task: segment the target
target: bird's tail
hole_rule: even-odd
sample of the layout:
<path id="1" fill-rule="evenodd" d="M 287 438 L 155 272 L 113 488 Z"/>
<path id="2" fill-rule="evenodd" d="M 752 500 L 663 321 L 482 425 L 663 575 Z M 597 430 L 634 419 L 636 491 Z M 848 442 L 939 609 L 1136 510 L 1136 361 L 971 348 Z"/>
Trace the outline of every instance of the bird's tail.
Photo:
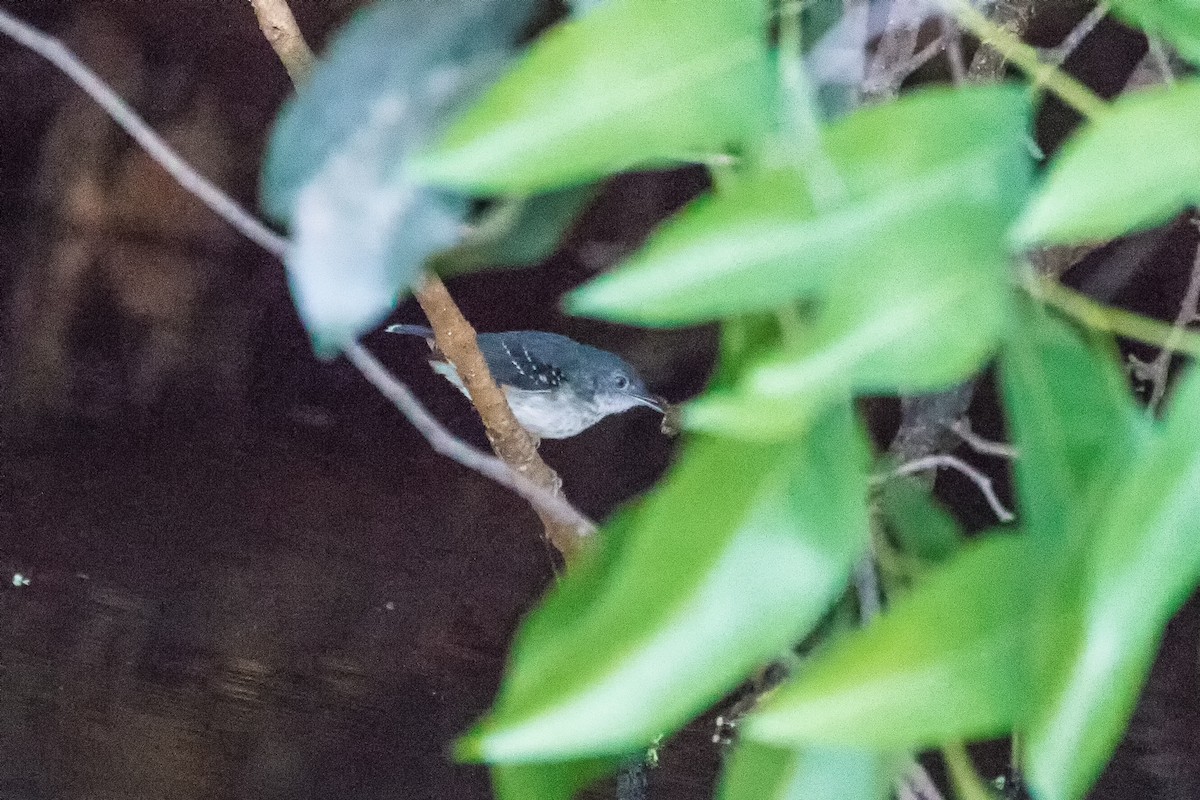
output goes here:
<path id="1" fill-rule="evenodd" d="M 395 324 L 389 326 L 385 329 L 385 333 L 398 334 L 420 336 L 428 339 L 433 337 L 433 332 L 431 328 L 423 326 L 407 324 Z"/>

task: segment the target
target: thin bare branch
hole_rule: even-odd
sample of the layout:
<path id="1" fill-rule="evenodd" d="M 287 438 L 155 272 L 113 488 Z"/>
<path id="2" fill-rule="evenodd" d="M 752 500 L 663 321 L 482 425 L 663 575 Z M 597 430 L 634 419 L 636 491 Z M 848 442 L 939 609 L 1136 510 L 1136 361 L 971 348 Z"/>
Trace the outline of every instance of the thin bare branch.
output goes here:
<path id="1" fill-rule="evenodd" d="M 1140 380 L 1148 382 L 1150 391 L 1147 403 L 1147 411 L 1151 414 L 1157 414 L 1166 392 L 1170 364 L 1182 342 L 1186 331 L 1189 325 L 1200 320 L 1200 245 L 1198 243 L 1188 282 L 1180 308 L 1172 326 L 1170 334 L 1156 357 L 1148 363 L 1133 359 L 1134 375 Z M 1200 223 L 1194 222 L 1200 228 Z"/>
<path id="2" fill-rule="evenodd" d="M 201 175 L 140 118 L 134 110 L 107 85 L 98 75 L 85 65 L 62 43 L 0 9 L 0 31 L 56 66 L 103 108 L 118 125 L 125 131 L 184 188 L 250 240 L 281 259 L 286 255 L 289 245 L 288 240 L 268 227 L 210 181 Z"/>
<path id="3" fill-rule="evenodd" d="M 1015 460 L 1018 456 L 1018 451 L 1013 446 L 1006 443 L 992 441 L 974 432 L 968 419 L 964 417 L 951 424 L 951 430 L 955 433 L 973 450 L 977 453 L 1011 460 Z"/>
<path id="4" fill-rule="evenodd" d="M 573 530 L 581 537 L 585 537 L 595 530 L 595 524 L 562 497 L 512 469 L 502 460 L 477 449 L 451 434 L 417 399 L 405 384 L 394 376 L 361 344 L 353 343 L 344 351 L 347 358 L 377 390 L 389 400 L 422 435 L 434 450 L 512 490 L 529 502 L 539 514 Z"/>
<path id="5" fill-rule="evenodd" d="M 946 48 L 952 83 L 956 86 L 962 86 L 966 81 L 967 71 L 962 50 L 962 42 L 961 31 L 953 17 L 944 13 L 941 17 L 942 36 L 946 41 Z"/>
<path id="6" fill-rule="evenodd" d="M 307 79 L 316 65 L 316 59 L 302 34 L 289 6 L 285 0 L 250 0 L 263 34 L 286 69 L 293 84 L 299 85 Z"/>
<path id="7" fill-rule="evenodd" d="M 1043 55 L 1045 61 L 1056 66 L 1061 66 L 1109 12 L 1109 7 L 1107 3 L 1099 3 L 1076 25 L 1058 45 L 1045 51 Z"/>
<path id="8" fill-rule="evenodd" d="M 983 495 L 998 519 L 1006 523 L 1015 520 L 1014 514 L 1005 507 L 995 492 L 993 484 L 989 477 L 955 456 L 947 454 L 933 454 L 901 464 L 891 473 L 896 476 L 907 475 L 940 468 L 950 468 L 958 471 L 974 483 Z"/>
<path id="9" fill-rule="evenodd" d="M 892 6 L 884 32 L 868 65 L 860 96 L 865 103 L 875 103 L 893 99 L 897 96 L 903 81 L 908 74 L 905 70 L 911 61 L 916 47 L 919 28 L 925 13 L 925 6 L 922 0 L 892 0 Z"/>

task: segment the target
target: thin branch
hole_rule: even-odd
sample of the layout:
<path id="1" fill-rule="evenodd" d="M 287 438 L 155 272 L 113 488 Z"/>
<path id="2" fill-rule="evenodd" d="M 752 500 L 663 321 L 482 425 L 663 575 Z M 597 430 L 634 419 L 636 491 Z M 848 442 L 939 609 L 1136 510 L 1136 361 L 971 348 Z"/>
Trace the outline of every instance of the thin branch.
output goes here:
<path id="1" fill-rule="evenodd" d="M 1036 49 L 1004 27 L 994 23 L 978 11 L 966 0 L 940 0 L 954 14 L 960 25 L 1024 72 L 1034 86 L 1043 86 L 1087 119 L 1096 119 L 1108 112 L 1108 104 L 1086 86 L 1054 65 L 1043 63 Z"/>
<path id="2" fill-rule="evenodd" d="M 111 89 L 98 75 L 85 65 L 62 43 L 0 9 L 0 31 L 57 67 L 103 108 L 116 123 L 124 130 L 184 188 L 249 239 L 282 260 L 290 246 L 288 240 L 272 230 L 192 167 L 140 118 L 134 110 Z"/>
<path id="3" fill-rule="evenodd" d="M 961 86 L 967 81 L 967 69 L 964 63 L 964 58 L 962 50 L 961 32 L 955 20 L 951 16 L 943 14 L 941 18 L 942 35 L 946 42 L 946 49 L 952 83 L 956 86 Z"/>
<path id="4" fill-rule="evenodd" d="M 998 519 L 1006 523 L 1013 521 L 1016 517 L 1002 503 L 996 493 L 990 478 L 970 465 L 955 456 L 947 454 L 934 454 L 901 464 L 891 473 L 896 476 L 908 475 L 933 469 L 950 468 L 958 471 L 974 483 L 983 495 Z"/>
<path id="5" fill-rule="evenodd" d="M 298 85 L 306 81 L 316 65 L 316 58 L 305 40 L 287 3 L 280 0 L 250 0 L 261 30 L 264 36 L 276 53 L 289 75 L 293 84 Z"/>
<path id="6" fill-rule="evenodd" d="M 351 343 L 345 351 L 346 357 L 380 393 L 390 401 L 422 435 L 434 450 L 510 489 L 528 501 L 542 516 L 547 517 L 586 536 L 595 530 L 595 524 L 563 498 L 513 470 L 502 460 L 473 447 L 452 434 L 421 404 L 404 383 L 392 375 L 368 350 L 358 343 Z"/>
<path id="7" fill-rule="evenodd" d="M 561 489 L 561 479 L 541 458 L 530 436 L 514 417 L 503 392 L 497 385 L 476 342 L 476 332 L 460 311 L 441 280 L 431 274 L 413 291 L 434 331 L 438 349 L 456 368 L 484 425 L 490 442 L 497 455 L 516 472 L 527 477 L 547 491 L 557 494 Z M 547 538 L 562 555 L 568 567 L 584 547 L 590 530 L 573 525 L 564 525 L 561 519 L 544 514 L 539 510 Z"/>
<path id="8" fill-rule="evenodd" d="M 1060 67 L 1109 12 L 1109 7 L 1107 3 L 1099 3 L 1075 26 L 1059 44 L 1043 52 L 1046 62 Z"/>
<path id="9" fill-rule="evenodd" d="M 1011 460 L 1015 460 L 1018 456 L 1018 451 L 1013 446 L 1006 443 L 993 441 L 981 436 L 973 431 L 969 421 L 965 418 L 961 418 L 950 425 L 950 429 L 956 434 L 975 452 L 984 455 L 988 455 Z"/>
<path id="10" fill-rule="evenodd" d="M 1134 360 L 1134 371 L 1137 378 L 1150 383 L 1150 393 L 1147 403 L 1147 410 L 1151 415 L 1156 414 L 1166 392 L 1169 369 L 1172 359 L 1180 345 L 1189 325 L 1200 320 L 1200 244 L 1198 244 L 1185 294 L 1170 333 L 1156 357 L 1150 363 Z"/>
<path id="11" fill-rule="evenodd" d="M 894 99 L 908 73 L 904 70 L 911 61 L 916 48 L 918 33 L 924 10 L 922 0 L 892 0 L 892 6 L 886 26 L 867 69 L 861 93 L 862 100 L 868 104 Z"/>

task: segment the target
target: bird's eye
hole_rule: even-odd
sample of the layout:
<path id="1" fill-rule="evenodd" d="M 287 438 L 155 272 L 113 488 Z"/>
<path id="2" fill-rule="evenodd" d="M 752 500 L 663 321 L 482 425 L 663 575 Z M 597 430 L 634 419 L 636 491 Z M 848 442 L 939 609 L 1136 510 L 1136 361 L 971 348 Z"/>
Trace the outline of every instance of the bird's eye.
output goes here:
<path id="1" fill-rule="evenodd" d="M 615 384 L 616 388 L 622 390 L 626 389 L 629 385 L 629 381 L 627 377 L 621 375 L 616 377 Z"/>

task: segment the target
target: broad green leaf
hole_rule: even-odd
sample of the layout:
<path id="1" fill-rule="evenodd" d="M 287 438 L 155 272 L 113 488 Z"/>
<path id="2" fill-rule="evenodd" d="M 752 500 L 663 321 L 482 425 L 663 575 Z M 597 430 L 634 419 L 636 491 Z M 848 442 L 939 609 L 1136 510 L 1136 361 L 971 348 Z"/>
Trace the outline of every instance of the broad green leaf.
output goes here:
<path id="1" fill-rule="evenodd" d="M 889 796 L 891 771 L 888 758 L 879 752 L 852 748 L 808 747 L 793 750 L 774 747 L 744 740 L 738 744 L 727 761 L 717 795 L 718 800 L 882 800 Z"/>
<path id="2" fill-rule="evenodd" d="M 1096 516 L 1090 544 L 1078 573 L 1082 625 L 1053 691 L 1043 700 L 1026 740 L 1028 777 L 1038 797 L 1048 800 L 1074 800 L 1082 797 L 1111 755 L 1124 730 L 1155 655 L 1163 628 L 1200 581 L 1200 438 L 1200 373 L 1194 372 L 1181 383 L 1167 421 L 1129 469 L 1126 478 L 1110 489 L 1110 500 Z"/>
<path id="3" fill-rule="evenodd" d="M 273 217 L 288 224 L 293 242 L 285 261 L 296 306 L 319 354 L 328 357 L 384 319 L 414 280 L 426 257 L 457 242 L 468 209 L 465 198 L 417 186 L 410 176 L 407 161 L 412 150 L 443 129 L 450 114 L 500 70 L 531 5 L 530 0 L 449 0 L 435 4 L 385 0 L 357 16 L 335 41 L 310 81 L 281 113 L 269 142 L 262 183 L 263 205 Z"/>
<path id="4" fill-rule="evenodd" d="M 1190 80 L 1168 87 L 1123 95 L 1113 103 L 1110 112 L 1084 125 L 1064 146 L 1051 165 L 1047 178 L 1013 232 L 1019 244 L 1061 244 L 1107 240 L 1164 223 L 1200 200 L 1200 81 Z"/>
<path id="5" fill-rule="evenodd" d="M 614 0 L 546 31 L 517 65 L 456 123 L 435 149 L 423 156 L 418 167 L 423 180 L 437 185 L 468 189 L 480 193 L 534 193 L 585 182 L 639 165 L 650 166 L 704 160 L 747 143 L 763 129 L 769 108 L 771 85 L 765 26 L 765 4 L 759 0 Z"/>
<path id="6" fill-rule="evenodd" d="M 1026 666 L 1030 622 L 1027 582 L 1032 568 L 1026 543 L 1013 536 L 995 535 L 974 546 L 930 577 L 872 624 L 831 647 L 774 694 L 743 725 L 743 736 L 777 746 L 800 747 L 814 744 L 903 749 L 916 748 L 1006 733 L 1024 714 L 1030 688 Z"/>
<path id="7" fill-rule="evenodd" d="M 1195 0 L 1115 0 L 1112 5 L 1115 13 L 1138 26 L 1152 36 L 1160 36 L 1172 44 L 1183 57 L 1195 64 L 1200 63 L 1200 3 Z"/>
<path id="8" fill-rule="evenodd" d="M 570 188 L 535 196 L 505 198 L 488 210 L 476 226 L 457 247 L 435 256 L 430 266 L 440 275 L 449 276 L 495 267 L 519 267 L 535 265 L 551 256 L 585 207 L 595 198 L 598 190 L 593 186 Z"/>
<path id="9" fill-rule="evenodd" d="M 1034 538 L 1053 546 L 1067 547 L 1068 532 L 1086 528 L 1078 518 L 1094 516 L 1113 479 L 1125 469 L 1149 434 L 1148 421 L 1136 406 L 1112 352 L 1086 344 L 1077 329 L 1026 302 L 1002 353 L 1000 375 L 1012 437 L 1021 456 L 1013 463 L 1023 529 Z"/>
<path id="10" fill-rule="evenodd" d="M 749 672 L 810 631 L 842 588 L 866 538 L 864 451 L 848 404 L 829 411 L 807 438 L 766 446 L 710 438 L 693 441 L 670 477 L 633 517 L 624 519 L 628 539 L 618 552 L 601 553 L 605 567 L 586 567 L 581 578 L 572 573 L 524 625 L 494 711 L 460 746 L 460 754 L 501 764 L 625 754 L 678 727 L 736 686 Z"/>
<path id="11" fill-rule="evenodd" d="M 961 527 L 954 518 L 933 499 L 927 489 L 914 480 L 906 477 L 897 477 L 886 482 L 880 492 L 880 503 L 882 512 L 903 553 L 933 564 L 945 561 L 962 549 L 966 541 Z"/>
<path id="12" fill-rule="evenodd" d="M 567 301 L 572 312 L 638 324 L 661 325 L 691 324 L 754 310 L 776 308 L 798 297 L 819 296 L 844 282 L 888 296 L 895 280 L 907 287 L 926 281 L 969 285 L 981 308 L 990 305 L 1005 275 L 1004 230 L 1023 202 L 1031 173 L 1023 138 L 1029 116 L 1028 97 L 1015 88 L 992 86 L 950 91 L 939 89 L 919 91 L 891 104 L 863 110 L 828 128 L 824 138 L 828 157 L 845 182 L 847 201 L 818 215 L 801 176 L 784 169 L 753 174 L 732 183 L 729 190 L 702 198 L 660 229 L 625 265 L 578 290 Z"/>

